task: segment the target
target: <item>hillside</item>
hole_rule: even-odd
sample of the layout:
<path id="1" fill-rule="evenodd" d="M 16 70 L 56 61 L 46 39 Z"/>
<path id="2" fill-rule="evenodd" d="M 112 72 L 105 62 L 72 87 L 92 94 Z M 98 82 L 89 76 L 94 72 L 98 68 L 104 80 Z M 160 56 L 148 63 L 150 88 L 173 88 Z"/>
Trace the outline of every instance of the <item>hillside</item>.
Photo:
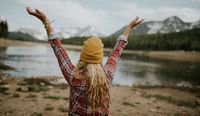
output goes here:
<path id="1" fill-rule="evenodd" d="M 134 35 L 129 36 L 129 43 L 126 48 L 132 50 L 176 50 L 195 51 L 200 51 L 200 28 L 196 28 L 196 29 L 187 30 L 179 32 L 168 33 L 162 34 L 152 34 L 136 35 L 132 36 Z M 105 47 L 109 47 L 114 46 L 115 40 L 116 42 L 117 37 L 113 36 L 111 36 L 103 39 L 104 45 Z"/>
<path id="2" fill-rule="evenodd" d="M 154 34 L 165 33 L 178 32 L 188 30 L 195 28 L 200 28 L 200 20 L 195 22 L 190 22 L 190 23 L 182 21 L 181 19 L 176 16 L 171 16 L 173 17 L 170 17 L 162 21 L 148 21 L 141 24 L 136 27 L 130 34 L 131 35 L 150 34 Z M 116 37 L 120 35 L 123 31 L 125 27 L 125 26 L 116 32 L 112 34 L 111 35 L 111 36 L 115 36 Z"/>
<path id="3" fill-rule="evenodd" d="M 152 34 L 134 35 L 135 36 L 131 35 L 130 34 L 128 44 L 126 48 L 126 49 L 133 50 L 154 50 L 158 51 L 162 50 L 166 51 L 167 50 L 176 50 L 195 51 L 200 51 L 200 28 L 194 28 L 196 29 L 187 30 L 179 32 L 166 33 L 162 34 Z M 66 39 L 62 40 L 62 43 L 66 44 L 77 45 L 83 45 L 83 41 L 87 39 L 89 37 L 72 37 L 74 38 Z M 103 37 L 102 40 L 104 44 L 104 47 L 108 48 L 112 48 L 116 42 L 117 38 L 118 37 L 113 36 L 109 36 L 107 37 Z"/>

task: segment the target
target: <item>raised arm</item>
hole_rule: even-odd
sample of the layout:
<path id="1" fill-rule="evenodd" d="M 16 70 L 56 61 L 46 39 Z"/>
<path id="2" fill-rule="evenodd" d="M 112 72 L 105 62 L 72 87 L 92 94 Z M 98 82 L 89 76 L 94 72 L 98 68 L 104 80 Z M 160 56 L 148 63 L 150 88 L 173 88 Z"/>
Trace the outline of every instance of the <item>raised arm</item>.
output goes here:
<path id="1" fill-rule="evenodd" d="M 122 53 L 123 49 L 127 44 L 128 43 L 127 39 L 129 35 L 129 34 L 132 30 L 135 27 L 139 24 L 143 22 L 144 20 L 145 19 L 140 20 L 142 19 L 139 19 L 139 17 L 135 17 L 137 18 L 131 22 L 125 29 L 122 35 L 118 36 L 120 37 L 118 38 L 114 48 L 111 52 L 108 58 L 108 60 L 105 66 L 106 72 L 107 70 L 108 77 L 110 81 L 110 83 L 113 79 L 114 73 L 116 69 L 118 63 L 118 59 L 119 59 Z"/>
<path id="2" fill-rule="evenodd" d="M 46 30 L 47 34 L 49 38 L 49 41 L 53 49 L 58 61 L 60 67 L 63 74 L 65 78 L 68 82 L 70 85 L 70 79 L 72 79 L 72 75 L 74 68 L 74 66 L 69 58 L 67 53 L 64 48 L 63 48 L 61 43 L 59 34 L 54 33 L 53 30 L 53 29 L 50 22 L 49 21 L 47 16 L 41 11 L 37 9 L 36 8 L 34 12 L 31 8 L 27 7 L 26 9 L 29 14 L 34 16 L 41 20 L 42 24 L 43 23 Z"/>

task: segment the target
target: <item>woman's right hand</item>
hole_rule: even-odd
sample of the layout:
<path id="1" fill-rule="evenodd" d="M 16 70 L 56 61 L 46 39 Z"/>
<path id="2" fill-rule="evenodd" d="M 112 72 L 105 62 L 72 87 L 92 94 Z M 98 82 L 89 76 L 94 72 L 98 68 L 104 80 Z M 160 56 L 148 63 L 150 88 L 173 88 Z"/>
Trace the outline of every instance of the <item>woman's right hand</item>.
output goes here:
<path id="1" fill-rule="evenodd" d="M 30 7 L 26 7 L 27 12 L 31 15 L 36 17 L 41 20 L 44 25 L 44 26 L 46 29 L 47 34 L 49 37 L 50 33 L 54 30 L 53 29 L 50 22 L 48 20 L 47 16 L 41 11 L 37 9 L 36 8 L 34 12 Z"/>
<path id="2" fill-rule="evenodd" d="M 34 12 L 30 7 L 26 7 L 27 12 L 31 15 L 36 17 L 42 21 L 44 23 L 46 23 L 48 20 L 46 15 L 41 11 L 37 9 L 36 8 Z"/>

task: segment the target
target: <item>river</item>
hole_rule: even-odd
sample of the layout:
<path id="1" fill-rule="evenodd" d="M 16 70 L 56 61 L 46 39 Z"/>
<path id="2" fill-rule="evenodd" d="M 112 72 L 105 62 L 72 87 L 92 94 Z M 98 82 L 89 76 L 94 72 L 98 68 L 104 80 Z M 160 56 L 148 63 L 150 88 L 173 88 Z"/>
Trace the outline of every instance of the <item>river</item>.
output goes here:
<path id="1" fill-rule="evenodd" d="M 113 84 L 126 85 L 134 85 L 132 84 L 139 85 L 161 85 L 180 86 L 184 85 L 185 86 L 200 86 L 200 63 L 191 61 L 179 61 L 169 60 L 157 59 L 148 57 L 144 57 L 122 55 L 122 56 L 119 62 L 118 67 L 115 73 Z M 0 62 L 10 66 L 16 68 L 16 70 L 4 71 L 2 72 L 8 75 L 14 77 L 26 77 L 49 76 L 63 76 L 60 70 L 55 56 L 51 47 L 39 45 L 37 46 L 32 46 L 28 47 L 22 46 L 16 46 L 4 47 L 0 48 Z M 67 50 L 69 56 L 74 64 L 76 64 L 79 58 L 80 52 L 72 50 Z M 103 64 L 105 64 L 108 56 L 104 56 Z"/>

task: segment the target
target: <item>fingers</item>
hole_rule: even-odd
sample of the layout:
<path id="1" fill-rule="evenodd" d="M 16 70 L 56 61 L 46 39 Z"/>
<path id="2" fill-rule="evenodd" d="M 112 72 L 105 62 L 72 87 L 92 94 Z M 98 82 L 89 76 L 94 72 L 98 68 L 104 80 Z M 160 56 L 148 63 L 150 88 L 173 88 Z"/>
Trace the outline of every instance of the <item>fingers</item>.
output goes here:
<path id="1" fill-rule="evenodd" d="M 133 28 L 144 21 L 144 19 L 139 19 L 141 18 L 137 16 L 129 25 L 132 29 Z"/>
<path id="2" fill-rule="evenodd" d="M 134 21 L 137 22 L 139 19 L 139 17 L 137 15 Z"/>
<path id="3" fill-rule="evenodd" d="M 35 9 L 36 12 L 40 14 L 43 14 L 43 12 L 38 9 Z"/>
<path id="4" fill-rule="evenodd" d="M 34 13 L 33 12 L 31 8 L 30 7 L 26 7 L 27 12 L 30 14 Z"/>
<path id="5" fill-rule="evenodd" d="M 37 13 L 30 8 L 31 7 L 26 7 L 27 12 L 32 15 L 37 16 L 39 14 Z"/>
<path id="6" fill-rule="evenodd" d="M 143 22 L 145 19 L 141 19 L 137 21 L 136 24 L 137 25 Z"/>
<path id="7" fill-rule="evenodd" d="M 138 24 L 144 21 L 144 19 L 139 19 L 141 18 L 137 16 L 134 21 L 133 19 L 133 22 L 136 24 Z"/>
<path id="8" fill-rule="evenodd" d="M 44 17 L 46 16 L 41 10 L 37 9 L 35 9 L 37 13 Z"/>

